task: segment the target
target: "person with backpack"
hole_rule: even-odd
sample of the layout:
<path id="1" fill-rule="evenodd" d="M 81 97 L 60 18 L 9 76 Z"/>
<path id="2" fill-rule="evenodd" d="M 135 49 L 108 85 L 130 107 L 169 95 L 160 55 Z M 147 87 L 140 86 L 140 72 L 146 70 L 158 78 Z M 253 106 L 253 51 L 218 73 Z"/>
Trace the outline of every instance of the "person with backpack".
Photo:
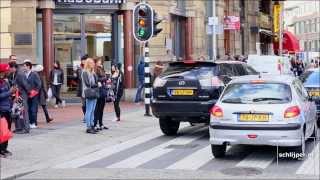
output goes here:
<path id="1" fill-rule="evenodd" d="M 0 118 L 5 118 L 7 122 L 8 128 L 10 131 L 11 127 L 11 117 L 12 99 L 12 95 L 16 93 L 17 88 L 14 86 L 10 88 L 10 86 L 8 81 L 6 78 L 6 74 L 9 72 L 10 68 L 8 64 L 0 64 Z M 5 157 L 10 156 L 13 154 L 7 149 L 8 147 L 8 141 L 7 141 L 0 143 L 0 158 L 7 158 Z"/>

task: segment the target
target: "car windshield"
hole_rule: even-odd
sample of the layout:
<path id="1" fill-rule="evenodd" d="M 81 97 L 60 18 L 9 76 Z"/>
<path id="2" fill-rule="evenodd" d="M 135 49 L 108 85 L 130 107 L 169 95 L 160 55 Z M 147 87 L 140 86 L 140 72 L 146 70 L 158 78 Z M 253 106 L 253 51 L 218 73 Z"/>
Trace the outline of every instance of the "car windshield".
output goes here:
<path id="1" fill-rule="evenodd" d="M 169 75 L 186 77 L 188 76 L 200 78 L 206 77 L 210 77 L 218 74 L 216 66 L 207 66 L 196 64 L 192 65 L 186 64 L 178 64 L 170 66 L 160 75 L 163 76 L 171 76 Z"/>
<path id="2" fill-rule="evenodd" d="M 320 71 L 307 71 L 307 72 L 303 74 L 300 78 L 304 85 L 316 85 L 320 86 Z"/>
<path id="3" fill-rule="evenodd" d="M 292 98 L 290 86 L 285 84 L 275 83 L 256 83 L 258 84 L 250 83 L 235 83 L 237 84 L 232 84 L 227 87 L 223 95 L 221 100 L 223 103 L 246 104 L 279 104 L 286 103 L 290 102 Z"/>

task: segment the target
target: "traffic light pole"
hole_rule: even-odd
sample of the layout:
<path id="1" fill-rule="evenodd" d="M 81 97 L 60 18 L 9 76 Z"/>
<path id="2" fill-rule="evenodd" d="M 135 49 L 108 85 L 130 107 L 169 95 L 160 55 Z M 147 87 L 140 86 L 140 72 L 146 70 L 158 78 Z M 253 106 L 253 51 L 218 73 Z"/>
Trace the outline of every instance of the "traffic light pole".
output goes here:
<path id="1" fill-rule="evenodd" d="M 145 42 L 144 45 L 144 65 L 145 63 L 144 70 L 144 81 L 145 99 L 145 116 L 151 116 L 150 112 L 151 94 L 151 77 L 149 63 L 150 63 L 149 52 L 149 47 L 148 42 Z"/>

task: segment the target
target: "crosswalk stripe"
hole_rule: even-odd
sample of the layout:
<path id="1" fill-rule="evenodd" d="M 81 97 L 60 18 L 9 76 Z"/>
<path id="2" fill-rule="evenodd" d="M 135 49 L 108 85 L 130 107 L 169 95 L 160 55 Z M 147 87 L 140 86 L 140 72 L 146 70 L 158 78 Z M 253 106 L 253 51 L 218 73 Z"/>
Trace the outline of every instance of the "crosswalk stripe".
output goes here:
<path id="1" fill-rule="evenodd" d="M 268 167 L 273 161 L 275 158 L 274 154 L 270 153 L 266 154 L 259 152 L 253 152 L 244 159 L 237 164 L 236 167 L 244 167 L 259 168 L 264 169 Z"/>
<path id="2" fill-rule="evenodd" d="M 202 166 L 210 161 L 214 158 L 211 153 L 211 146 L 209 145 L 197 151 L 181 160 L 173 164 L 166 168 L 167 169 L 175 169 L 196 170 L 198 169 Z"/>
<path id="3" fill-rule="evenodd" d="M 170 145 L 185 145 L 190 143 L 195 140 L 200 138 L 199 136 L 191 137 L 186 136 L 182 136 L 173 139 L 167 142 L 153 148 L 130 157 L 124 160 L 106 167 L 109 168 L 135 168 L 151 160 L 161 156 L 174 150 L 166 147 Z M 208 127 L 204 127 L 192 133 L 193 134 L 194 134 L 207 128 Z"/>
<path id="4" fill-rule="evenodd" d="M 320 147 L 319 142 L 314 148 L 310 154 L 307 154 L 307 159 L 305 159 L 301 166 L 299 168 L 296 172 L 296 174 L 313 175 L 319 175 L 320 167 Z"/>
<path id="5" fill-rule="evenodd" d="M 85 165 L 93 162 L 124 150 L 143 143 L 150 140 L 160 136 L 164 134 L 159 130 L 157 130 L 152 133 L 148 133 L 144 135 L 122 143 L 109 147 L 105 148 L 89 154 L 73 160 L 54 166 L 54 168 L 78 168 Z M 180 128 L 182 129 L 188 126 L 188 124 L 184 123 L 186 124 L 181 124 Z"/>

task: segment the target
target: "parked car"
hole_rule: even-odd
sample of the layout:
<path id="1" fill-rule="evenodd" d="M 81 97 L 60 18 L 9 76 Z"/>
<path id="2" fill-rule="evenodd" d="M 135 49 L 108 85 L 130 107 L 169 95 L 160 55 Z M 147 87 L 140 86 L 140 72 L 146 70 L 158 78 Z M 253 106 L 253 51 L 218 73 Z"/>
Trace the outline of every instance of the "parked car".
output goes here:
<path id="1" fill-rule="evenodd" d="M 279 56 L 265 55 L 249 55 L 247 60 L 247 64 L 254 68 L 257 71 L 261 73 L 271 74 L 278 75 L 282 74 L 289 75 L 294 75 L 292 71 L 291 70 L 291 63 L 289 58 L 284 56 L 283 57 Z"/>
<path id="2" fill-rule="evenodd" d="M 213 155 L 217 158 L 224 157 L 226 150 L 226 146 L 239 144 L 250 145 L 263 145 L 293 147 L 297 153 L 305 153 L 305 142 L 313 133 L 317 138 L 319 133 L 316 121 L 316 108 L 315 103 L 311 101 L 301 81 L 291 76 L 285 75 L 279 76 L 269 75 L 255 76 L 240 77 L 230 82 L 215 105 L 211 110 L 210 133 L 210 140 Z"/>
<path id="3" fill-rule="evenodd" d="M 316 103 L 317 107 L 318 125 L 320 128 L 320 69 L 318 68 L 314 69 L 310 69 L 308 70 L 300 76 L 301 81 L 302 81 L 305 88 L 307 89 L 309 96 L 311 96 L 314 102 Z"/>
<path id="4" fill-rule="evenodd" d="M 176 62 L 170 63 L 165 71 L 154 81 L 153 88 L 152 112 L 159 119 L 160 127 L 163 133 L 167 135 L 173 135 L 177 133 L 181 121 L 193 123 L 209 123 L 210 119 L 210 115 L 209 111 L 219 97 L 225 86 L 232 78 L 250 74 L 257 74 L 256 71 L 244 63 L 236 61 L 219 61 L 215 62 L 203 61 L 180 61 Z"/>

